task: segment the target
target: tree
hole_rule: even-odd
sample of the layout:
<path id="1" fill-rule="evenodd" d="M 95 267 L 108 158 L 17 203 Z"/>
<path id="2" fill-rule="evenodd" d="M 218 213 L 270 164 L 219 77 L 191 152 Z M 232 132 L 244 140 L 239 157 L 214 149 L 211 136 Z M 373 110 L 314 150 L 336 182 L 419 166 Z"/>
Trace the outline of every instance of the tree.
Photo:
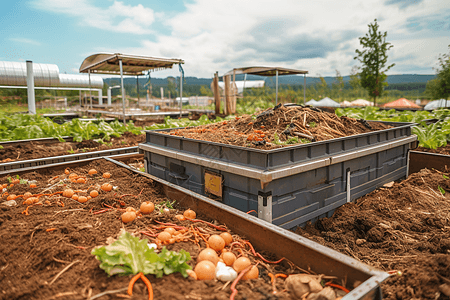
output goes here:
<path id="1" fill-rule="evenodd" d="M 367 90 L 373 99 L 374 105 L 376 105 L 376 98 L 383 95 L 383 87 L 387 85 L 385 81 L 387 77 L 386 72 L 396 64 L 393 64 L 386 66 L 388 56 L 386 52 L 394 46 L 387 42 L 386 41 L 387 32 L 382 33 L 378 30 L 379 26 L 377 23 L 377 19 L 375 19 L 373 25 L 372 23 L 368 25 L 369 31 L 365 36 L 359 38 L 361 44 L 363 48 L 363 50 L 356 49 L 357 56 L 353 57 L 362 63 L 361 71 L 359 75 L 361 82 L 361 86 Z"/>
<path id="2" fill-rule="evenodd" d="M 439 66 L 436 71 L 437 71 L 436 78 L 427 82 L 426 87 L 426 94 L 430 96 L 435 99 L 439 99 L 443 98 L 447 100 L 450 95 L 450 51 L 449 54 L 444 54 L 439 56 L 438 62 Z M 450 50 L 450 44 L 449 47 Z"/>
<path id="3" fill-rule="evenodd" d="M 334 82 L 332 83 L 333 95 L 334 97 L 338 97 L 341 98 L 342 96 L 342 92 L 345 86 L 343 78 L 340 72 L 336 69 L 336 76 Z"/>

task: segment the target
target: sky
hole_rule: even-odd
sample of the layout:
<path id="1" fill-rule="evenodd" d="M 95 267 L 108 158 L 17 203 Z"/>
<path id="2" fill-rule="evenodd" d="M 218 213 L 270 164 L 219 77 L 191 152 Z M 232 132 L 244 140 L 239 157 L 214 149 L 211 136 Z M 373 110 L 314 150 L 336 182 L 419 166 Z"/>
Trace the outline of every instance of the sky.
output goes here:
<path id="1" fill-rule="evenodd" d="M 309 71 L 309 76 L 336 76 L 336 69 L 343 75 L 350 75 L 353 66 L 360 65 L 354 58 L 356 49 L 362 49 L 358 40 L 368 32 L 368 24 L 377 19 L 381 32 L 387 32 L 386 41 L 394 45 L 388 52 L 388 64 L 396 63 L 387 74 L 435 74 L 439 55 L 450 52 L 450 0 L 352 0 L 342 1 L 268 0 L 130 0 L 126 1 L 106 0 L 16 0 L 3 2 L 0 12 L 0 61 L 32 61 L 38 63 L 57 64 L 61 73 L 77 74 L 82 61 L 90 55 L 102 52 L 131 54 L 183 59 L 185 76 L 211 78 L 217 70 L 220 75 L 234 68 L 253 66 L 276 66 Z M 161 78 L 179 75 L 178 66 L 173 69 L 152 73 L 152 77 Z"/>

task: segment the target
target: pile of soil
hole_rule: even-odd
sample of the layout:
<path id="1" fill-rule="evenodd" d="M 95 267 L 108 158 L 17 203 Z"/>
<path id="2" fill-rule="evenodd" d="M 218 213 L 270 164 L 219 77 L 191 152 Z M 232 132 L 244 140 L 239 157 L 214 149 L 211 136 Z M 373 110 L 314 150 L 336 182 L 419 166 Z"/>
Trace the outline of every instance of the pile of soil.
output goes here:
<path id="1" fill-rule="evenodd" d="M 119 148 L 135 146 L 145 141 L 145 134 L 137 135 L 127 132 L 120 137 L 112 137 L 109 141 L 105 141 L 105 145 L 92 140 L 87 140 L 80 142 L 57 142 L 53 143 L 33 142 L 26 142 L 18 144 L 14 144 L 3 146 L 3 149 L 0 149 L 0 163 L 33 159 L 65 155 L 85 152 L 96 151 Z"/>
<path id="2" fill-rule="evenodd" d="M 349 118 L 344 116 L 339 118 L 333 113 L 324 112 L 317 108 L 304 107 L 300 106 L 286 106 L 280 104 L 272 108 L 270 108 L 258 114 L 250 115 L 244 115 L 227 121 L 188 128 L 166 131 L 163 133 L 194 139 L 267 150 L 302 143 L 308 143 L 314 141 L 320 141 L 380 130 L 390 128 L 390 126 L 377 122 L 373 122 Z"/>
<path id="3" fill-rule="evenodd" d="M 394 183 L 392 187 L 384 187 L 369 194 L 359 199 L 354 203 L 349 203 L 337 209 L 332 217 L 319 220 L 313 225 L 309 223 L 305 228 L 298 228 L 295 232 L 328 247 L 355 258 L 360 261 L 385 271 L 390 271 L 393 275 L 381 284 L 384 299 L 450 299 L 450 183 L 449 174 L 424 169 L 419 172 L 413 174 L 407 179 L 399 183 Z"/>
<path id="4" fill-rule="evenodd" d="M 447 146 L 436 148 L 438 149 L 432 149 L 421 147 L 417 147 L 419 148 L 413 150 L 417 151 L 428 152 L 433 153 L 446 155 L 450 155 L 450 145 L 445 145 Z"/>
<path id="5" fill-rule="evenodd" d="M 139 279 L 135 285 L 132 298 L 126 295 L 126 289 L 132 276 L 108 276 L 99 266 L 99 261 L 90 253 L 94 247 L 106 244 L 108 239 L 116 238 L 122 228 L 143 239 L 153 239 L 141 233 L 159 225 L 155 221 L 172 223 L 189 228 L 193 226 L 199 228 L 207 239 L 209 234 L 222 232 L 207 224 L 188 221 L 180 221 L 174 216 L 187 208 L 176 207 L 165 214 L 158 210 L 124 225 L 120 219 L 124 207 L 132 207 L 138 209 L 142 201 L 152 201 L 156 206 L 169 200 L 162 195 L 161 186 L 150 179 L 102 159 L 98 159 L 69 171 L 89 178 L 86 183 L 72 183 L 66 180 L 69 176 L 61 169 L 45 169 L 20 175 L 24 179 L 36 181 L 37 188 L 31 188 L 26 184 L 16 184 L 7 190 L 9 194 L 21 195 L 28 191 L 43 194 L 47 193 L 52 194 L 70 187 L 82 194 L 92 186 L 99 191 L 99 195 L 83 204 L 57 194 L 50 196 L 43 195 L 38 199 L 42 205 L 34 205 L 27 208 L 29 215 L 25 213 L 26 205 L 22 205 L 23 198 L 16 198 L 18 206 L 7 206 L 0 203 L 0 233 L 3 245 L 0 250 L 0 299 L 102 299 L 147 299 L 147 289 Z M 230 284 L 214 280 L 198 281 L 183 277 L 178 273 L 157 278 L 153 275 L 146 275 L 153 287 L 155 299 L 230 299 Z M 258 279 L 241 281 L 237 284 L 238 293 L 235 299 L 290 299 L 288 293 L 284 291 L 284 279 L 278 278 L 276 282 L 278 293 L 276 298 L 272 293 L 273 289 L 268 272 L 290 274 L 299 272 L 297 268 L 283 262 L 278 264 L 270 264 L 262 263 L 258 266 L 260 274 Z M 193 240 L 167 245 L 168 250 L 178 251 L 182 248 L 191 254 L 192 260 L 188 262 L 192 267 L 195 263 L 200 249 Z M 107 181 L 117 188 L 106 193 L 97 187 Z M 248 249 L 242 249 L 254 263 L 255 258 Z M 98 175 L 88 176 L 88 171 L 93 168 L 98 171 Z M 197 216 L 197 218 L 220 225 L 204 216 Z M 111 178 L 105 179 L 100 175 L 106 172 L 111 173 Z M 275 260 L 275 256 L 261 252 L 268 259 Z M 235 241 L 246 238 L 232 233 Z M 206 245 L 202 239 L 198 238 L 202 250 Z M 232 249 L 236 256 L 240 253 L 237 246 Z M 8 182 L 6 177 L 0 177 L 0 183 Z M 102 212 L 107 205 L 114 207 Z M 65 184 L 58 184 L 62 179 Z"/>

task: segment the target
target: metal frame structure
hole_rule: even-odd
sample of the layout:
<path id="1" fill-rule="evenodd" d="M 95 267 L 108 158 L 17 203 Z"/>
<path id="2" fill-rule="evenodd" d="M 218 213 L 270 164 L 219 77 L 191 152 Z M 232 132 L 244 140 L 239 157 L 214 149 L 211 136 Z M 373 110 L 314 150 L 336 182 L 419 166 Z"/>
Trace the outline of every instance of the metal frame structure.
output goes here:
<path id="1" fill-rule="evenodd" d="M 89 73 L 89 77 L 91 73 L 99 74 L 120 75 L 121 79 L 122 98 L 123 118 L 124 125 L 126 123 L 125 118 L 125 91 L 123 81 L 123 76 L 126 75 L 136 76 L 143 75 L 145 71 L 152 71 L 168 69 L 172 68 L 175 63 L 180 65 L 184 63 L 184 61 L 180 59 L 158 58 L 154 57 L 133 55 L 117 53 L 97 53 L 99 54 L 94 54 L 86 58 L 81 65 L 79 69 L 80 73 Z M 182 72 L 180 69 L 180 99 L 182 99 Z M 180 106 L 180 116 L 181 114 L 181 104 Z"/>
<path id="2" fill-rule="evenodd" d="M 286 75 L 290 75 L 303 74 L 304 76 L 304 104 L 306 101 L 306 75 L 308 71 L 292 69 L 285 68 L 279 67 L 272 67 L 255 66 L 251 67 L 235 68 L 223 75 L 226 76 L 233 75 L 233 83 L 235 80 L 235 75 L 244 74 L 249 74 L 263 76 L 276 76 L 276 104 L 278 104 L 278 76 Z M 245 76 L 244 82 L 246 78 Z M 245 87 L 245 82 L 244 85 Z"/>

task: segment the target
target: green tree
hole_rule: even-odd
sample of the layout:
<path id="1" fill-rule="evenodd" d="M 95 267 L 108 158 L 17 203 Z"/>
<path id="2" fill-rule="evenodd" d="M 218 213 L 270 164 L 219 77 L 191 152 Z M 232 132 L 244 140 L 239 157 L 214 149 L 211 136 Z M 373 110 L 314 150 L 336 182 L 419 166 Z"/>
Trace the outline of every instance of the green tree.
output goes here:
<path id="1" fill-rule="evenodd" d="M 332 83 L 333 97 L 338 98 L 340 99 L 342 96 L 342 92 L 344 88 L 344 81 L 342 76 L 340 72 L 336 69 L 336 76 L 334 82 Z"/>
<path id="2" fill-rule="evenodd" d="M 379 26 L 375 18 L 373 25 L 372 23 L 368 25 L 369 31 L 364 37 L 360 37 L 359 39 L 362 46 L 363 50 L 356 49 L 357 56 L 353 57 L 362 63 L 361 72 L 359 73 L 361 82 L 361 86 L 367 90 L 373 99 L 374 105 L 376 105 L 376 98 L 383 95 L 383 87 L 387 85 L 385 81 L 387 77 L 386 72 L 396 64 L 393 64 L 386 66 L 388 56 L 386 52 L 394 46 L 387 42 L 386 41 L 387 32 L 378 31 Z"/>
<path id="3" fill-rule="evenodd" d="M 436 78 L 427 82 L 426 89 L 425 93 L 435 99 L 443 98 L 447 100 L 450 95 L 450 51 L 449 54 L 444 54 L 439 56 L 438 62 L 439 66 L 436 71 L 437 71 Z M 449 47 L 450 50 L 450 44 Z"/>

